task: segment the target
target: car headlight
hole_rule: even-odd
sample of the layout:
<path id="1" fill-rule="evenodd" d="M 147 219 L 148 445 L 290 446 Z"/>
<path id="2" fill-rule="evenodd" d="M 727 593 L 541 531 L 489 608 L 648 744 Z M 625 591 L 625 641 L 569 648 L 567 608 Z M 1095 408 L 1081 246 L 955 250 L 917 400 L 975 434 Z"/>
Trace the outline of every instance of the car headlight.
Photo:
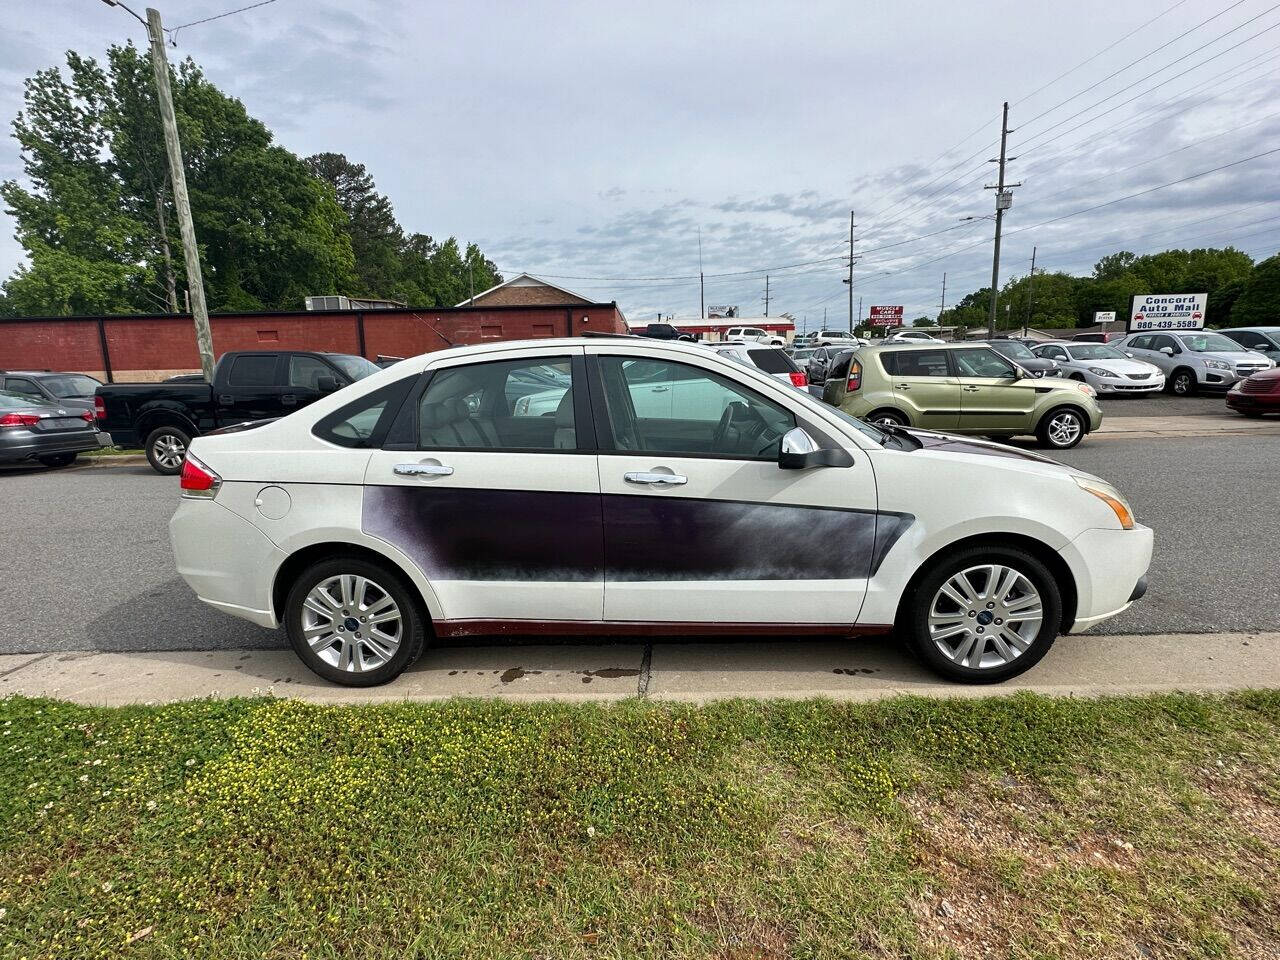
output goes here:
<path id="1" fill-rule="evenodd" d="M 1099 377 L 1111 377 L 1115 375 L 1111 372 L 1101 368 L 1093 367 L 1089 367 L 1088 371 L 1092 374 Z"/>
<path id="2" fill-rule="evenodd" d="M 1089 397 L 1096 397 L 1097 394 L 1095 389 L 1090 385 L 1082 381 L 1075 381 L 1074 384 L 1079 391 Z"/>
<path id="3" fill-rule="evenodd" d="M 1080 488 L 1101 500 L 1111 508 L 1122 528 L 1126 530 L 1133 529 L 1135 523 L 1132 510 L 1126 499 L 1119 492 L 1116 488 L 1102 481 L 1073 474 L 1073 479 Z"/>
<path id="4" fill-rule="evenodd" d="M 1205 359 L 1205 366 L 1211 369 L 1224 370 L 1231 370 L 1232 366 L 1230 363 L 1223 361 L 1212 359 Z"/>

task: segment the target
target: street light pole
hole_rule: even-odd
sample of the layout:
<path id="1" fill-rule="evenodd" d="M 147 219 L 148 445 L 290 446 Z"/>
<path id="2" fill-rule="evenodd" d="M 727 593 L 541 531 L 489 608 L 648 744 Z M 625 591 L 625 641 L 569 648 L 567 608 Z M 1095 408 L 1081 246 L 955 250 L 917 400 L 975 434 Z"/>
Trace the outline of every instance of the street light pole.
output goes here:
<path id="1" fill-rule="evenodd" d="M 205 379 L 212 382 L 214 361 L 211 333 L 196 239 L 190 206 L 173 103 L 161 16 L 155 8 L 148 8 L 145 21 L 126 5 L 115 0 L 102 0 L 109 6 L 122 8 L 147 28 L 163 129 L 175 209 L 179 226 L 188 283 L 188 298 L 196 333 L 197 346 Z"/>

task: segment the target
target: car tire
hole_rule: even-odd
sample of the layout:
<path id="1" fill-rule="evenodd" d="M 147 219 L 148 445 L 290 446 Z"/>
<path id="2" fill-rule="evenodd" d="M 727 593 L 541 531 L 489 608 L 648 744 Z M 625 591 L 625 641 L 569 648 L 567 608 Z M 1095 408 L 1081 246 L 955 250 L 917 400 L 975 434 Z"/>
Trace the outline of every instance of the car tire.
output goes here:
<path id="1" fill-rule="evenodd" d="M 185 455 L 191 441 L 190 435 L 183 429 L 173 426 L 161 426 L 151 431 L 147 436 L 144 446 L 146 457 L 153 470 L 163 475 L 170 476 L 180 473 Z"/>
<path id="2" fill-rule="evenodd" d="M 1166 386 L 1169 392 L 1178 396 L 1190 396 L 1195 394 L 1198 386 L 1194 372 L 1186 368 L 1179 368 L 1170 375 Z"/>
<path id="3" fill-rule="evenodd" d="M 64 453 L 62 454 L 52 455 L 39 458 L 39 462 L 45 466 L 51 468 L 60 468 L 68 466 L 74 463 L 78 457 L 78 453 Z"/>
<path id="4" fill-rule="evenodd" d="M 865 418 L 866 422 L 874 424 L 887 422 L 895 424 L 899 426 L 910 426 L 909 418 L 904 414 L 896 409 L 888 408 L 883 408 L 875 411 Z"/>
<path id="5" fill-rule="evenodd" d="M 1061 591 L 1047 567 L 1030 553 L 1014 547 L 978 545 L 941 557 L 929 565 L 905 599 L 897 626 L 901 636 L 928 667 L 945 678 L 963 683 L 996 683 L 1023 673 L 1042 659 L 1056 640 L 1062 620 Z M 942 592 L 945 585 L 960 596 L 964 591 L 956 586 L 961 578 L 968 583 L 973 605 L 966 609 Z M 1017 619 L 1017 614 L 1025 615 L 1039 609 L 1039 619 Z M 995 596 L 1008 583 L 1003 596 Z"/>
<path id="6" fill-rule="evenodd" d="M 1042 417 L 1035 430 L 1039 444 L 1043 447 L 1058 450 L 1070 449 L 1079 444 L 1087 432 L 1088 425 L 1083 413 L 1074 407 L 1059 407 L 1051 410 Z M 1074 419 L 1074 429 L 1067 424 L 1068 419 Z"/>
<path id="7" fill-rule="evenodd" d="M 326 680 L 345 686 L 368 687 L 391 682 L 420 657 L 425 641 L 425 622 L 417 596 L 404 577 L 389 565 L 372 562 L 361 557 L 341 555 L 312 564 L 297 577 L 289 592 L 284 605 L 285 631 L 296 654 L 309 669 Z M 374 633 L 364 610 L 376 611 L 378 615 L 392 615 L 382 622 L 392 625 Z"/>

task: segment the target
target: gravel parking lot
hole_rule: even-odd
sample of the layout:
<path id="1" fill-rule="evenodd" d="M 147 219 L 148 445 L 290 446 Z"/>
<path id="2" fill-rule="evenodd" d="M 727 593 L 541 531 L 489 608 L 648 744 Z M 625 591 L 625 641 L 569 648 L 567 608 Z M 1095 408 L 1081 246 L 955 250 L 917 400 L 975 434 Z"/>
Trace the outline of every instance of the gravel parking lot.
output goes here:
<path id="1" fill-rule="evenodd" d="M 198 602 L 174 571 L 166 525 L 176 503 L 176 481 L 155 475 L 146 465 L 76 467 L 67 471 L 0 470 L 0 486 L 6 505 L 6 549 L 0 557 L 0 571 L 11 597 L 10 626 L 0 638 L 0 653 L 90 650 L 254 649 L 283 646 L 280 635 L 221 614 Z M 1274 464 L 1280 461 L 1280 434 L 1212 437 L 1092 439 L 1060 458 L 1118 484 L 1132 499 L 1139 519 L 1156 529 L 1156 553 L 1146 599 L 1095 630 L 1108 633 L 1182 633 L 1280 629 L 1280 585 L 1274 576 L 1276 543 L 1280 543 L 1280 515 L 1265 492 L 1274 488 Z M 1192 398 L 1183 402 L 1221 409 L 1211 399 Z M 1121 401 L 1126 410 L 1161 401 Z"/>

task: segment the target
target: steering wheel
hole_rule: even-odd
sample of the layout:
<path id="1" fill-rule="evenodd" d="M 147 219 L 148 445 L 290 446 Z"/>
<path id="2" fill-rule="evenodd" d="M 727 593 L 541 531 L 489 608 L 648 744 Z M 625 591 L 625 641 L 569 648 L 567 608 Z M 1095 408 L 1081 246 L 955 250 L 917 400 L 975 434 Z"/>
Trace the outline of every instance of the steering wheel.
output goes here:
<path id="1" fill-rule="evenodd" d="M 721 417 L 712 438 L 712 448 L 715 452 L 726 453 L 743 453 L 752 440 L 765 426 L 764 418 L 747 403 L 740 401 L 733 401 L 728 404 Z"/>

